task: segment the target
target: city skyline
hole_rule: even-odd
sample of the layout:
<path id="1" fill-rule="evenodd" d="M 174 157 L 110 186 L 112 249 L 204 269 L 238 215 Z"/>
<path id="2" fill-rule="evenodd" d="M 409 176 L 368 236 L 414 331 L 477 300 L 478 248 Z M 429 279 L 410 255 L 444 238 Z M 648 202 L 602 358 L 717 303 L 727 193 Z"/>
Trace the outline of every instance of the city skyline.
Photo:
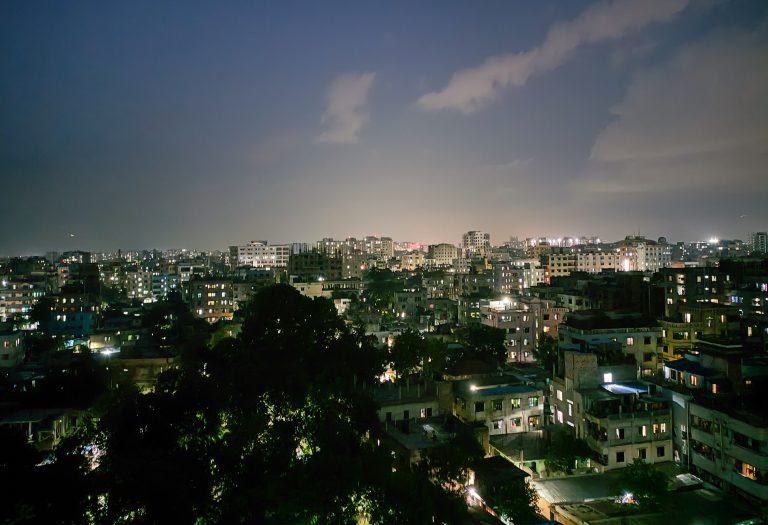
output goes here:
<path id="1" fill-rule="evenodd" d="M 468 228 L 489 232 L 493 243 L 531 236 L 593 235 L 613 241 L 635 234 L 694 242 L 714 237 L 745 240 L 749 232 L 768 230 L 768 186 L 763 167 L 768 154 L 768 107 L 762 97 L 768 89 L 768 4 L 761 2 L 693 2 L 676 0 L 472 4 L 456 2 L 396 3 L 388 6 L 286 3 L 212 5 L 139 3 L 7 4 L 0 19 L 0 155 L 6 217 L 0 224 L 0 254 L 11 255 L 70 249 L 98 251 L 141 247 L 221 249 L 259 237 L 282 242 L 379 235 L 425 243 L 456 242 Z"/>

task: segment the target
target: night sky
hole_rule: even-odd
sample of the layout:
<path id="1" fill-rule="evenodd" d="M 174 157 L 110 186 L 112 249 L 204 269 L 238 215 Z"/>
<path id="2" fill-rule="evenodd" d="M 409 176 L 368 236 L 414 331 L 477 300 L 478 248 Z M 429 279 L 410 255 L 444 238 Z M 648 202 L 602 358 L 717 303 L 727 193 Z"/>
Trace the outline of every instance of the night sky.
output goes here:
<path id="1" fill-rule="evenodd" d="M 691 241 L 714 237 L 744 239 L 749 231 L 768 229 L 768 1 L 694 1 L 677 0 L 514 2 L 505 1 L 267 2 L 107 2 L 7 1 L 0 3 L 0 255 L 41 253 L 47 250 L 186 247 L 216 249 L 258 238 L 280 243 L 371 234 L 421 242 L 455 242 L 469 228 L 489 231 L 495 244 L 516 236 L 590 234 L 613 240 L 635 233 Z"/>

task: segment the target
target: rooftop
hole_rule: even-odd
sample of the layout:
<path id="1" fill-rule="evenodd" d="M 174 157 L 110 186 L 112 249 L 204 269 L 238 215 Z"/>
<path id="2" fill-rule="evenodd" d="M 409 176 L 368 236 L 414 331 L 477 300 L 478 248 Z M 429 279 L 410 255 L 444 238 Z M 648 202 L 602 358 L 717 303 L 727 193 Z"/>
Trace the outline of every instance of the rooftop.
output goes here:
<path id="1" fill-rule="evenodd" d="M 461 381 L 456 382 L 454 386 L 456 392 L 474 396 L 500 396 L 509 394 L 530 393 L 541 391 L 541 389 L 529 384 L 521 382 L 516 376 L 510 375 L 496 375 Z"/>

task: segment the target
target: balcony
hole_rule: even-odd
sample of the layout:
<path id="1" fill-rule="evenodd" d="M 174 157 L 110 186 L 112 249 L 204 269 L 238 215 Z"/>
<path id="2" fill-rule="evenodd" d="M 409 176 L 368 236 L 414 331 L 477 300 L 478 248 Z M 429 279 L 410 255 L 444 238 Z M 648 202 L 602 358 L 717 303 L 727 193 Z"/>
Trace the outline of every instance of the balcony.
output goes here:
<path id="1" fill-rule="evenodd" d="M 713 474 L 718 477 L 721 477 L 721 473 L 714 462 L 697 452 L 692 450 L 691 456 L 693 464 L 698 467 L 708 472 Z"/>
<path id="2" fill-rule="evenodd" d="M 730 480 L 733 485 L 739 489 L 764 501 L 768 500 L 768 486 L 734 472 L 730 477 Z"/>
<path id="3" fill-rule="evenodd" d="M 699 428 L 691 427 L 691 439 L 698 441 L 711 447 L 715 446 L 715 439 L 713 434 L 707 432 Z"/>
<path id="4" fill-rule="evenodd" d="M 768 456 L 762 454 L 752 449 L 743 447 L 732 442 L 727 449 L 729 455 L 748 464 L 752 465 L 760 470 L 764 470 L 768 471 Z"/>

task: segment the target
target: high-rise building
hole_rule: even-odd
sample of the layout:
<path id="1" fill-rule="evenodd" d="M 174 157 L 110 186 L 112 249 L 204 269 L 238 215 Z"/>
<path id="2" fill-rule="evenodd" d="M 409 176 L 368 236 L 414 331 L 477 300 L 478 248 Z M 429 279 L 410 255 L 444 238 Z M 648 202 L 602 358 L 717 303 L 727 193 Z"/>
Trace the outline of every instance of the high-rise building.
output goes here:
<path id="1" fill-rule="evenodd" d="M 462 235 L 461 244 L 462 249 L 471 254 L 478 254 L 483 255 L 490 251 L 490 234 L 479 231 L 469 231 Z"/>
<path id="2" fill-rule="evenodd" d="M 243 246 L 237 246 L 237 266 L 252 266 L 258 268 L 284 268 L 288 266 L 288 262 L 292 251 L 292 245 L 270 245 L 265 241 L 252 241 L 248 244 Z M 233 256 L 234 254 L 234 246 L 231 250 Z"/>
<path id="3" fill-rule="evenodd" d="M 439 267 L 445 267 L 453 265 L 453 260 L 458 257 L 458 250 L 456 246 L 445 243 L 433 245 L 428 245 L 428 252 L 427 259 L 431 260 L 433 265 Z"/>
<path id="4" fill-rule="evenodd" d="M 751 239 L 751 246 L 752 252 L 764 253 L 768 253 L 768 232 L 755 232 L 750 235 Z"/>

